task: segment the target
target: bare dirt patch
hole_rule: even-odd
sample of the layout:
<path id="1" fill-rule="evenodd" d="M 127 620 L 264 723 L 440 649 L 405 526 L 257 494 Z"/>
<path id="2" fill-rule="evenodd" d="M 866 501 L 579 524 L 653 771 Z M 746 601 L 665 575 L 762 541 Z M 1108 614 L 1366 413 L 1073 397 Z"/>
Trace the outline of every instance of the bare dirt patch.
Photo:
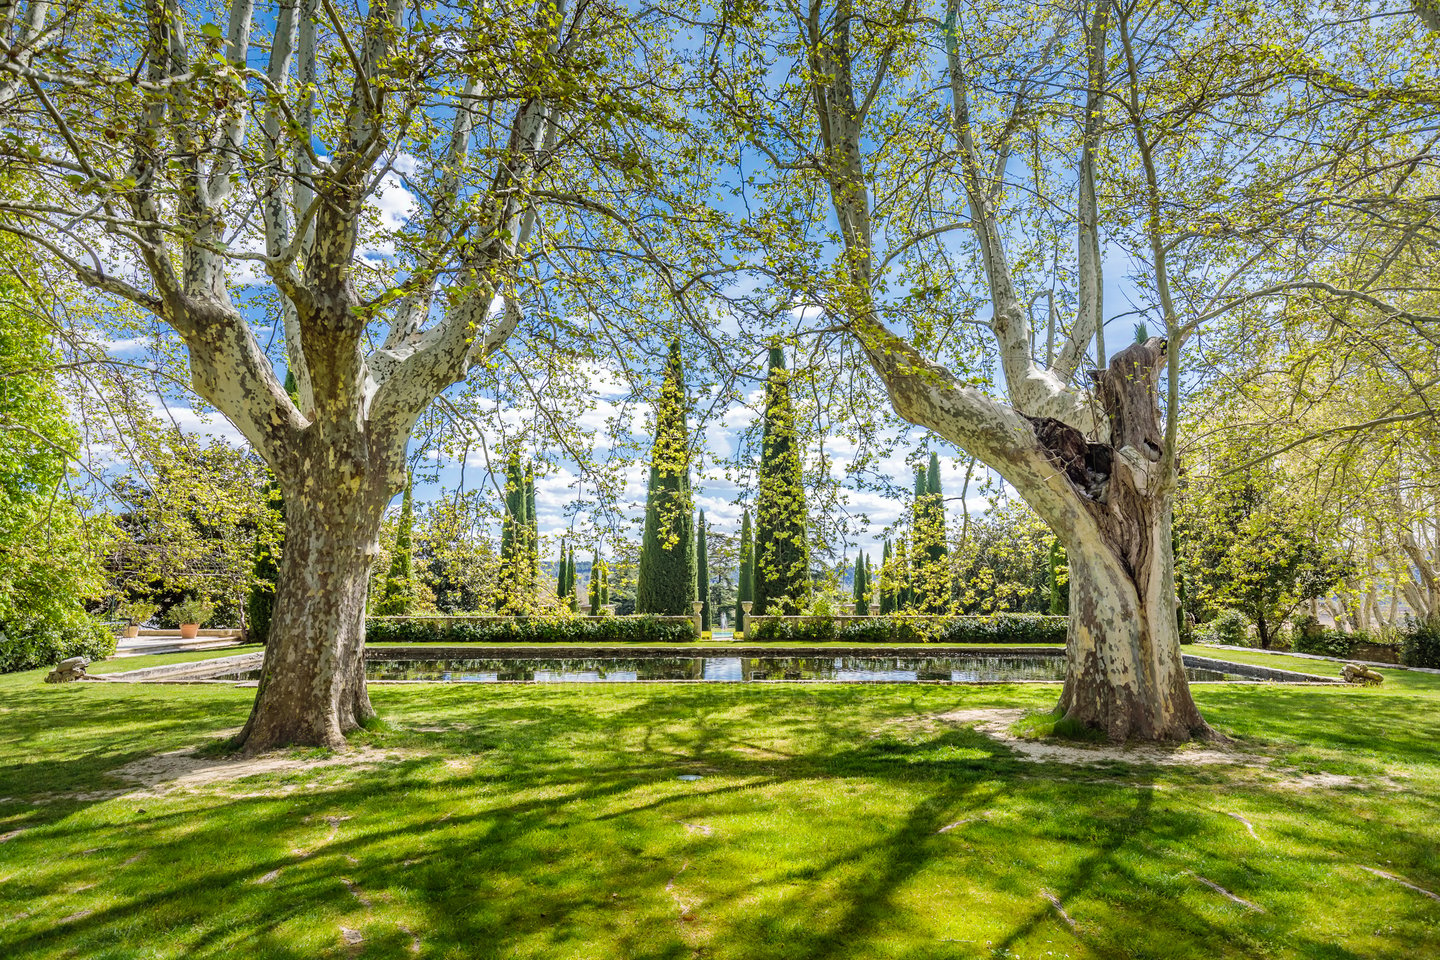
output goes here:
<path id="1" fill-rule="evenodd" d="M 259 775 L 296 773 L 338 767 L 370 769 L 405 759 L 400 752 L 360 749 L 318 758 L 307 758 L 275 754 L 252 757 L 206 757 L 197 755 L 193 747 L 143 758 L 111 772 L 110 776 L 140 787 L 132 795 L 159 795 L 205 788 L 226 782 Z"/>
<path id="2" fill-rule="evenodd" d="M 65 801 L 98 802 L 121 797 L 145 798 L 205 790 L 257 775 L 290 774 L 332 768 L 374 769 L 406 759 L 409 754 L 394 750 L 357 749 L 327 756 L 310 758 L 279 753 L 252 757 L 203 757 L 192 747 L 141 758 L 105 774 L 109 778 L 128 784 L 128 788 L 81 791 L 39 795 L 31 799 L 32 804 Z M 243 795 L 257 797 L 281 795 L 296 790 L 296 784 L 283 784 Z"/>
<path id="3" fill-rule="evenodd" d="M 1039 763 L 1058 763 L 1081 766 L 1121 763 L 1138 766 L 1151 765 L 1170 767 L 1229 766 L 1242 779 L 1282 789 L 1307 790 L 1369 786 L 1394 787 L 1387 778 L 1367 778 L 1331 773 L 1304 773 L 1277 766 L 1273 757 L 1250 754 L 1233 748 L 1211 744 L 1092 744 L 1031 739 L 1016 735 L 1011 729 L 1027 712 L 1020 709 L 969 709 L 923 718 L 921 722 L 968 725 L 1010 749 L 1021 760 Z M 1159 785 L 1129 784 L 1133 786 L 1151 786 L 1158 789 Z"/>
<path id="4" fill-rule="evenodd" d="M 1214 746 L 1180 745 L 1170 747 L 1158 745 L 1090 744 L 1037 740 L 1016 736 L 1010 729 L 1026 714 L 1022 709 L 969 709 L 938 715 L 935 719 L 942 722 L 971 725 L 978 731 L 1008 747 L 1022 759 L 1037 762 L 1053 762 L 1080 765 L 1118 762 L 1139 765 L 1184 766 L 1225 765 L 1264 766 L 1268 759 Z"/>

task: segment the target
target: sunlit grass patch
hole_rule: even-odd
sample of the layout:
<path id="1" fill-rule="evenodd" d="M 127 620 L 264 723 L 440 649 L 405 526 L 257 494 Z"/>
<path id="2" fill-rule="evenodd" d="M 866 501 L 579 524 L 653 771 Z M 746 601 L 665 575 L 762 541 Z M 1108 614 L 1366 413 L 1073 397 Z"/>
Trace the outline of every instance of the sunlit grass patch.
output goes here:
<path id="1" fill-rule="evenodd" d="M 1017 685 L 975 687 L 662 685 L 638 687 L 376 687 L 371 694 L 384 722 L 354 733 L 349 751 L 286 750 L 287 768 L 186 787 L 135 788 L 110 774 L 160 753 L 202 746 L 243 723 L 254 691 L 223 686 L 47 685 L 25 674 L 0 680 L 0 906 L 0 957 L 613 957 L 810 958 L 833 957 L 1422 957 L 1440 951 L 1435 902 L 1398 881 L 1440 890 L 1433 853 L 1440 845 L 1440 722 L 1425 692 L 1210 685 L 1195 690 L 1202 710 L 1255 763 L 1164 767 L 1111 760 L 1083 765 L 1028 761 L 975 725 L 939 719 L 952 714 L 1028 709 L 1011 733 L 1049 737 L 1055 688 Z"/>

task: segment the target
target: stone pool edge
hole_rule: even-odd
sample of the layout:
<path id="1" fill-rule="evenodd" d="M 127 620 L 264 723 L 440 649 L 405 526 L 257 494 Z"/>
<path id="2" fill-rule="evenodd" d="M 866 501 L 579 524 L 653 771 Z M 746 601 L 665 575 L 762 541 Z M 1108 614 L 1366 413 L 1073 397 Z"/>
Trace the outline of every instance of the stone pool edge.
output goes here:
<path id="1" fill-rule="evenodd" d="M 548 646 L 476 648 L 474 647 L 417 646 L 372 648 L 366 650 L 367 660 L 390 661 L 425 659 L 644 659 L 680 656 L 687 658 L 859 657 L 898 658 L 915 650 L 899 651 L 882 647 L 792 647 L 778 648 L 748 645 L 676 648 L 659 645 L 650 647 Z M 263 663 L 263 651 L 247 654 L 151 667 L 115 673 L 86 676 L 87 681 L 130 683 L 211 683 L 246 686 L 254 685 L 255 681 L 218 680 L 213 675 L 251 669 Z M 1343 685 L 1343 681 L 1318 675 L 1186 654 L 1182 654 L 1186 666 L 1214 670 L 1256 680 L 1285 683 Z M 1056 647 L 999 646 L 988 648 L 938 646 L 923 649 L 924 656 L 1064 656 Z M 1057 683 L 1061 681 L 1006 680 L 1002 681 L 945 681 L 958 685 L 986 683 Z M 389 681 L 374 680 L 369 683 L 446 683 L 432 680 Z M 822 683 L 831 681 L 781 681 L 768 682 Z M 707 682 L 715 681 L 659 681 L 646 683 Z"/>

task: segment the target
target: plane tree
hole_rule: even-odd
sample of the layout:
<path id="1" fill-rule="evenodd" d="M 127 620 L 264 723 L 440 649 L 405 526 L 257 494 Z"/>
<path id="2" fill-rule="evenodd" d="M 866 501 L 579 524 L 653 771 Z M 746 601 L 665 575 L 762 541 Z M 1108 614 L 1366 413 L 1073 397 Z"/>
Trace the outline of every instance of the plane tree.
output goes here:
<path id="1" fill-rule="evenodd" d="M 215 24 L 211 5 L 155 0 L 119 6 L 33 3 L 5 5 L 0 92 L 7 155 L 23 188 L 0 205 L 0 226 L 98 291 L 148 310 L 185 344 L 192 389 L 236 426 L 275 474 L 286 505 L 286 544 L 262 678 L 240 742 L 250 752 L 288 743 L 335 745 L 373 714 L 363 675 L 365 591 L 385 509 L 404 484 L 411 429 L 439 394 L 504 360 L 506 345 L 533 332 L 523 309 L 555 273 L 546 257 L 581 236 L 603 234 L 608 246 L 646 262 L 673 210 L 685 209 L 681 225 L 669 228 L 670 248 L 704 221 L 669 191 L 695 184 L 695 152 L 681 142 L 680 56 L 664 16 L 606 2 L 547 0 L 421 7 L 385 0 L 366 5 L 287 0 L 273 8 L 232 0 Z M 286 367 L 296 380 L 297 401 L 283 387 Z"/>
<path id="2" fill-rule="evenodd" d="M 1370 294 L 1308 279 L 1307 246 L 1335 231 L 1334 210 L 1351 200 L 1344 158 L 1359 145 L 1418 128 L 1414 103 L 1375 103 L 1363 90 L 1407 55 L 1394 21 L 1305 8 L 1243 9 L 1247 30 L 1237 35 L 1230 14 L 1174 4 L 1100 1 L 1034 11 L 970 0 L 876 5 L 858 0 L 808 0 L 765 11 L 737 6 L 722 32 L 713 96 L 746 163 L 745 187 L 761 199 L 749 225 L 773 282 L 774 302 L 822 318 L 799 335 L 845 333 L 864 356 L 898 415 L 952 442 L 999 473 L 1056 533 L 1069 556 L 1070 616 L 1067 676 L 1057 709 L 1057 726 L 1098 730 L 1115 739 L 1178 739 L 1212 735 L 1189 693 L 1178 637 L 1171 517 L 1181 466 L 1178 427 L 1186 349 L 1240 307 L 1304 296 L 1351 300 Z M 1107 309 L 1139 319 L 1135 336 L 1106 344 Z M 1137 309 L 1106 304 L 1105 288 L 1119 280 Z"/>

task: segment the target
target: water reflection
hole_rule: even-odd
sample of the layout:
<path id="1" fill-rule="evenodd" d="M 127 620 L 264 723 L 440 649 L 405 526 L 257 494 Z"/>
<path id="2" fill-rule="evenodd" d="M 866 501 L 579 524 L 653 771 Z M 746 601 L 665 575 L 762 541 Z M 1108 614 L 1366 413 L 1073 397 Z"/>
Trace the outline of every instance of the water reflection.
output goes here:
<path id="1" fill-rule="evenodd" d="M 1058 656 L 974 656 L 956 657 L 879 657 L 651 658 L 483 659 L 369 660 L 366 664 L 367 679 L 480 683 L 515 682 L 550 683 L 626 683 L 664 681 L 734 682 L 813 681 L 852 683 L 977 682 L 998 681 L 1063 680 L 1066 660 Z M 1246 678 L 1201 668 L 1186 667 L 1189 680 L 1241 680 Z M 256 680 L 259 669 L 219 675 L 215 679 Z"/>

